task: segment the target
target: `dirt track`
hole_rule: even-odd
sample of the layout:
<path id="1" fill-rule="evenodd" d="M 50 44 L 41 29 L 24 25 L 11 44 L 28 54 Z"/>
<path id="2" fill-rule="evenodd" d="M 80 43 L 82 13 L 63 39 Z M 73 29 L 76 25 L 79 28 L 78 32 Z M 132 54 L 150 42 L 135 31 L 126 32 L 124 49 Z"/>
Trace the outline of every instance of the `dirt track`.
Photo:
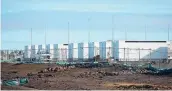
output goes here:
<path id="1" fill-rule="evenodd" d="M 25 86 L 12 86 L 14 87 L 6 86 L 2 86 L 2 89 L 6 90 L 15 89 L 29 89 L 50 90 L 68 90 L 66 89 L 73 90 L 113 90 L 120 89 L 118 90 L 128 89 L 132 90 L 137 89 L 137 90 L 146 89 L 146 90 L 153 89 L 169 90 L 172 89 L 172 76 L 157 76 L 140 74 L 136 73 L 132 73 L 131 71 L 127 70 L 124 69 L 117 66 L 104 68 L 74 68 L 63 71 L 52 72 L 38 73 L 39 71 L 44 69 L 48 67 L 48 65 L 46 64 L 21 64 L 17 65 L 13 64 L 2 63 L 1 66 L 1 79 L 4 80 L 10 79 L 18 77 L 28 77 L 29 79 L 29 83 L 24 85 Z M 53 67 L 58 66 L 54 64 L 50 66 Z M 28 73 L 32 73 L 32 75 L 28 76 Z M 118 72 L 118 74 L 115 73 Z"/>

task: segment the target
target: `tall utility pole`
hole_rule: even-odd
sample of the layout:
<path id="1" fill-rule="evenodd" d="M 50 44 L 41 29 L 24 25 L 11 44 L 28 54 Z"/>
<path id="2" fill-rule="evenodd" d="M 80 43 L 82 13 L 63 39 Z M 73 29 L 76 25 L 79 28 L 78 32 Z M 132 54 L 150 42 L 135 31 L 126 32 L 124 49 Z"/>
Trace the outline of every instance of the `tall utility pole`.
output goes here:
<path id="1" fill-rule="evenodd" d="M 127 40 L 127 32 L 125 28 L 125 40 Z"/>
<path id="2" fill-rule="evenodd" d="M 33 52 L 32 47 L 32 27 L 31 30 L 31 47 L 30 54 L 31 52 L 30 57 L 30 61 L 32 61 L 32 50 Z"/>
<path id="3" fill-rule="evenodd" d="M 45 45 L 46 47 L 46 27 L 45 29 L 45 36 L 44 37 Z"/>
<path id="4" fill-rule="evenodd" d="M 45 50 L 44 48 L 45 52 L 47 52 L 47 48 L 46 39 L 46 25 L 45 28 L 45 30 L 44 34 L 45 32 L 44 36 L 45 48 Z"/>
<path id="5" fill-rule="evenodd" d="M 145 24 L 145 42 L 147 39 L 147 28 Z"/>
<path id="6" fill-rule="evenodd" d="M 90 44 L 90 18 L 88 18 L 88 41 Z"/>
<path id="7" fill-rule="evenodd" d="M 68 23 L 68 45 L 70 42 L 70 36 L 69 25 L 69 21 Z"/>
<path id="8" fill-rule="evenodd" d="M 170 35 L 170 30 L 169 32 L 170 28 L 169 23 L 168 26 L 168 41 L 170 41 L 169 35 L 170 37 L 169 33 Z"/>
<path id="9" fill-rule="evenodd" d="M 112 14 L 112 42 L 114 39 L 114 16 Z"/>
<path id="10" fill-rule="evenodd" d="M 32 27 L 31 29 L 31 47 L 32 45 Z"/>

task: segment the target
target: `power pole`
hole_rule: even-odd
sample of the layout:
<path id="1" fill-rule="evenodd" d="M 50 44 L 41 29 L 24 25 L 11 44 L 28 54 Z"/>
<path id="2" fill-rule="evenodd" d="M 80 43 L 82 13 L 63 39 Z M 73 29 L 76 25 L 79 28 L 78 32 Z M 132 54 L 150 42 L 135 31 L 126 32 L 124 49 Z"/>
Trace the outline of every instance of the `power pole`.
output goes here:
<path id="1" fill-rule="evenodd" d="M 90 18 L 88 18 L 88 29 L 89 27 L 88 32 L 88 41 L 90 44 Z"/>
<path id="2" fill-rule="evenodd" d="M 31 47 L 32 45 L 32 27 L 31 29 Z"/>
<path id="3" fill-rule="evenodd" d="M 68 45 L 69 47 L 70 39 L 70 32 L 69 28 L 70 24 L 68 20 Z M 65 49 L 64 48 L 65 52 L 66 58 L 65 56 L 67 62 L 68 59 L 67 54 L 67 50 Z"/>
<path id="4" fill-rule="evenodd" d="M 68 23 L 68 45 L 70 42 L 70 36 L 69 25 L 69 21 Z"/>
<path id="5" fill-rule="evenodd" d="M 112 42 L 114 39 L 114 16 L 112 14 Z"/>
<path id="6" fill-rule="evenodd" d="M 32 61 L 32 54 L 33 56 L 32 51 L 33 51 L 32 48 L 32 27 L 31 30 L 31 47 L 30 54 L 31 52 L 30 57 L 30 61 Z"/>
<path id="7" fill-rule="evenodd" d="M 44 37 L 45 45 L 46 47 L 46 28 L 45 30 L 45 36 Z"/>
<path id="8" fill-rule="evenodd" d="M 125 40 L 127 40 L 127 32 L 125 28 Z"/>
<path id="9" fill-rule="evenodd" d="M 112 14 L 112 42 L 113 44 L 114 42 L 114 16 Z M 116 62 L 115 52 L 115 48 L 114 44 L 113 45 L 113 46 L 111 50 L 112 50 L 112 56 Z"/>
<path id="10" fill-rule="evenodd" d="M 147 29 L 145 24 L 145 41 L 147 40 L 147 30 L 146 29 Z"/>
<path id="11" fill-rule="evenodd" d="M 170 41 L 169 35 L 170 37 L 169 33 L 170 35 L 170 30 L 169 32 L 170 28 L 170 26 L 168 24 L 168 41 Z"/>

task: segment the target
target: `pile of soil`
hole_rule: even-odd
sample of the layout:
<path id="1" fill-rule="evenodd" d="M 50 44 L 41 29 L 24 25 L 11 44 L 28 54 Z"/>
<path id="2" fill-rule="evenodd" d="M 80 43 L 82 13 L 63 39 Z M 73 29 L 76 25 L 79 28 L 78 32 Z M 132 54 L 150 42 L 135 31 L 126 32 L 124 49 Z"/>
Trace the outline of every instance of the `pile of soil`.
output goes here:
<path id="1" fill-rule="evenodd" d="M 9 79 L 24 77 L 28 78 L 29 81 L 30 82 L 22 86 L 13 87 L 7 86 L 2 86 L 2 88 L 0 89 L 6 90 L 10 90 L 14 89 L 18 90 L 23 89 L 27 90 L 31 89 L 46 90 L 125 90 L 123 89 L 128 90 L 128 89 L 133 90 L 137 89 L 138 90 L 152 90 L 150 89 L 157 90 L 155 89 L 163 90 L 167 90 L 171 89 L 172 83 L 172 77 L 164 75 L 165 76 L 149 75 L 141 74 L 140 72 L 136 73 L 132 72 L 131 68 L 124 66 L 119 65 L 115 65 L 108 67 L 88 68 L 68 67 L 56 66 L 58 65 L 52 64 L 51 65 L 45 64 L 21 64 L 15 65 L 13 64 L 1 63 L 1 78 L 2 80 Z M 136 84 L 126 85 L 118 84 L 116 85 L 117 82 L 123 82 L 134 83 Z M 104 85 L 105 82 L 114 84 L 112 86 L 108 86 Z M 138 83 L 141 84 L 150 84 L 148 85 L 137 85 Z"/>

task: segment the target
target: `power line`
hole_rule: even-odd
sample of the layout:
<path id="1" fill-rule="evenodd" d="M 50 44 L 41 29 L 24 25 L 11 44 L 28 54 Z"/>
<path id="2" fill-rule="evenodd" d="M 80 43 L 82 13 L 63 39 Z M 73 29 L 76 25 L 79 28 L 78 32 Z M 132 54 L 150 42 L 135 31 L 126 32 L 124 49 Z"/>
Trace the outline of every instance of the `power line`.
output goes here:
<path id="1" fill-rule="evenodd" d="M 114 16 L 112 14 L 112 42 L 114 39 L 114 26 L 113 28 L 114 22 Z"/>

